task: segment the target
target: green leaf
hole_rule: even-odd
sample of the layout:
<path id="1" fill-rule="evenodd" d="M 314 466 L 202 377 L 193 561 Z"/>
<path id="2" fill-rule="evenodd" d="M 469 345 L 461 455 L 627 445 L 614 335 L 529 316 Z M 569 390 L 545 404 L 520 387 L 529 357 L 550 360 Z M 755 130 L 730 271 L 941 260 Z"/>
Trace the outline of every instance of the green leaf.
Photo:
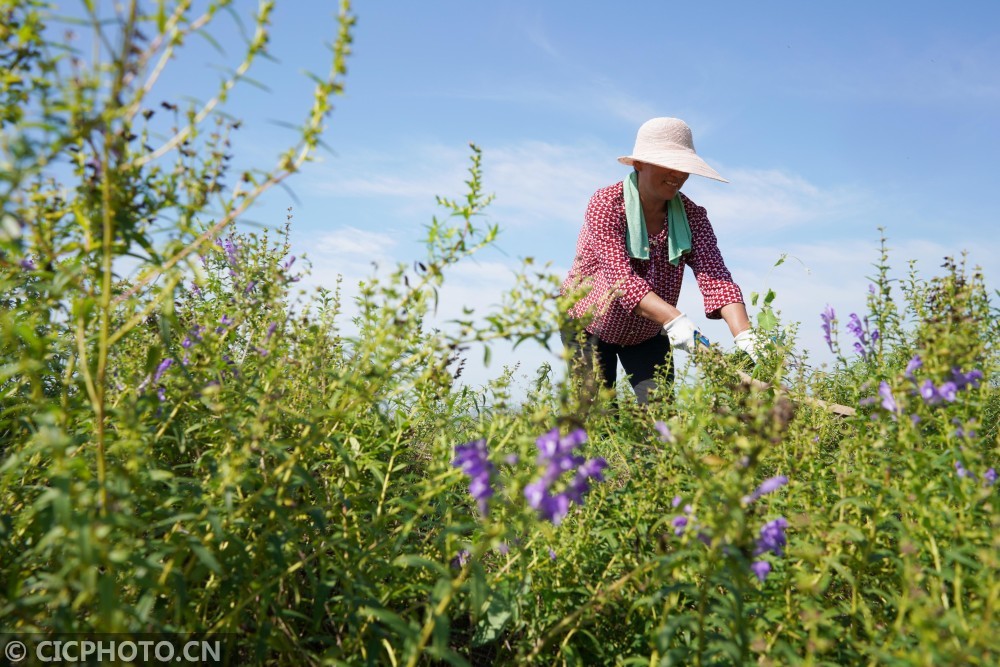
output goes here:
<path id="1" fill-rule="evenodd" d="M 764 331 L 772 331 L 778 326 L 778 319 L 770 309 L 761 310 L 757 315 L 758 328 Z"/>
<path id="2" fill-rule="evenodd" d="M 206 567 L 216 574 L 221 574 L 222 568 L 212 552 L 201 543 L 192 541 L 190 544 L 192 550 L 200 562 Z"/>
<path id="3" fill-rule="evenodd" d="M 480 646 L 494 641 L 498 639 L 513 615 L 509 600 L 504 596 L 498 593 L 493 595 L 486 612 L 481 619 L 475 630 L 472 641 L 473 646 Z"/>
<path id="4" fill-rule="evenodd" d="M 410 624 L 399 615 L 386 609 L 368 606 L 364 606 L 359 609 L 359 613 L 369 615 L 393 631 L 403 641 L 391 642 L 397 645 L 401 645 L 406 641 L 416 641 L 418 634 L 417 628 Z"/>

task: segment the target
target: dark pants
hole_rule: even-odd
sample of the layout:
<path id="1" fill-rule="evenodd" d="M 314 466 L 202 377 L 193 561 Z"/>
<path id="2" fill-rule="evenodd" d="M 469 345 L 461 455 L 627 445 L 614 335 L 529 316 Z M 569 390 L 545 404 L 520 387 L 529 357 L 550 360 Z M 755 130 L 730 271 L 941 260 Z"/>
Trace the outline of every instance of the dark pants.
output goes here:
<path id="1" fill-rule="evenodd" d="M 639 404 L 646 404 L 649 399 L 649 391 L 658 387 L 654 377 L 658 367 L 666 366 L 668 386 L 673 384 L 674 374 L 670 343 L 666 336 L 658 335 L 639 344 L 626 346 L 608 343 L 585 331 L 583 343 L 564 330 L 561 334 L 562 343 L 571 351 L 571 372 L 581 380 L 585 389 L 593 388 L 593 370 L 595 362 L 603 385 L 608 388 L 613 388 L 617 378 L 617 364 L 619 360 L 628 375 Z M 597 392 L 587 391 L 591 396 Z"/>

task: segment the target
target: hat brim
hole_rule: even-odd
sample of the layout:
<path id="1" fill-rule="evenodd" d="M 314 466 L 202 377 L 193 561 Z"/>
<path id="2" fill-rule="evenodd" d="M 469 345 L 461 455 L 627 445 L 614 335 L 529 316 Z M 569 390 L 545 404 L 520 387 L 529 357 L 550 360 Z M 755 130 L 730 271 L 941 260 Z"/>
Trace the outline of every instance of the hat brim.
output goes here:
<path id="1" fill-rule="evenodd" d="M 687 151 L 659 151 L 646 154 L 623 156 L 618 158 L 619 162 L 625 165 L 632 166 L 636 162 L 648 163 L 665 168 L 705 177 L 725 183 L 729 182 L 694 153 Z"/>

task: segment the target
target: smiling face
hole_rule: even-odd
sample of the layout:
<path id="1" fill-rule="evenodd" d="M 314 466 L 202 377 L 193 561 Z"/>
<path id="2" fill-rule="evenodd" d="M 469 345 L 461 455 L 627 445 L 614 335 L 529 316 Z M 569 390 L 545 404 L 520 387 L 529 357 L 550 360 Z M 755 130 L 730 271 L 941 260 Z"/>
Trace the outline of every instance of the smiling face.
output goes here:
<path id="1" fill-rule="evenodd" d="M 635 162 L 634 166 L 638 173 L 638 185 L 640 197 L 654 199 L 657 203 L 669 201 L 676 195 L 688 178 L 689 174 L 647 163 Z"/>

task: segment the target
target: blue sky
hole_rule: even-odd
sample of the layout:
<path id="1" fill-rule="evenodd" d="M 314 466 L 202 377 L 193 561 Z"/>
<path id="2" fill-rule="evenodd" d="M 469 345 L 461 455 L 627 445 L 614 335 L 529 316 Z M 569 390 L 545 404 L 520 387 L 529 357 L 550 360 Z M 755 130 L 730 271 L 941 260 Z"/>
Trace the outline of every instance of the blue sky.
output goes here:
<path id="1" fill-rule="evenodd" d="M 936 273 L 943 257 L 967 251 L 994 289 L 1000 276 L 1000 237 L 993 231 L 1000 216 L 994 180 L 1000 172 L 1000 2 L 630 2 L 390 2 L 357 2 L 357 23 L 344 96 L 338 97 L 325 140 L 333 149 L 289 182 L 299 202 L 280 189 L 268 193 L 249 218 L 278 227 L 293 205 L 293 243 L 314 262 L 309 284 L 332 285 L 338 272 L 349 286 L 371 272 L 371 260 L 384 266 L 420 257 L 419 236 L 436 209 L 434 195 L 461 195 L 471 140 L 482 148 L 486 190 L 497 195 L 488 217 L 502 228 L 498 245 L 459 269 L 443 296 L 441 317 L 458 314 L 463 306 L 496 303 L 522 257 L 531 256 L 562 274 L 569 268 L 587 200 L 594 190 L 622 179 L 628 171 L 614 159 L 631 151 L 637 127 L 651 116 L 677 116 L 691 124 L 698 152 L 730 181 L 729 185 L 692 177 L 683 190 L 708 211 L 730 270 L 746 294 L 773 289 L 785 320 L 803 322 L 799 344 L 817 362 L 830 360 L 819 331 L 819 312 L 829 303 L 842 314 L 861 309 L 878 254 L 879 227 L 885 227 L 896 277 L 903 277 L 911 259 L 926 276 Z M 269 162 L 289 133 L 271 121 L 298 123 L 311 100 L 305 70 L 322 70 L 334 29 L 335 1 L 298 0 L 278 3 L 271 49 L 274 58 L 251 73 L 271 90 L 246 89 L 234 97 L 227 111 L 246 120 L 236 140 L 238 160 Z M 214 71 L 192 64 L 224 57 L 198 44 L 163 86 L 199 95 Z M 520 348 L 515 355 L 501 349 L 490 367 L 472 372 L 473 382 L 498 374 L 502 364 L 518 361 L 529 375 L 541 361 L 559 362 L 545 350 Z M 688 276 L 680 304 L 717 342 L 731 343 L 725 324 L 705 321 L 693 276 Z M 239 52 L 225 18 L 217 34 L 233 55 Z M 791 259 L 771 270 L 786 252 Z"/>

